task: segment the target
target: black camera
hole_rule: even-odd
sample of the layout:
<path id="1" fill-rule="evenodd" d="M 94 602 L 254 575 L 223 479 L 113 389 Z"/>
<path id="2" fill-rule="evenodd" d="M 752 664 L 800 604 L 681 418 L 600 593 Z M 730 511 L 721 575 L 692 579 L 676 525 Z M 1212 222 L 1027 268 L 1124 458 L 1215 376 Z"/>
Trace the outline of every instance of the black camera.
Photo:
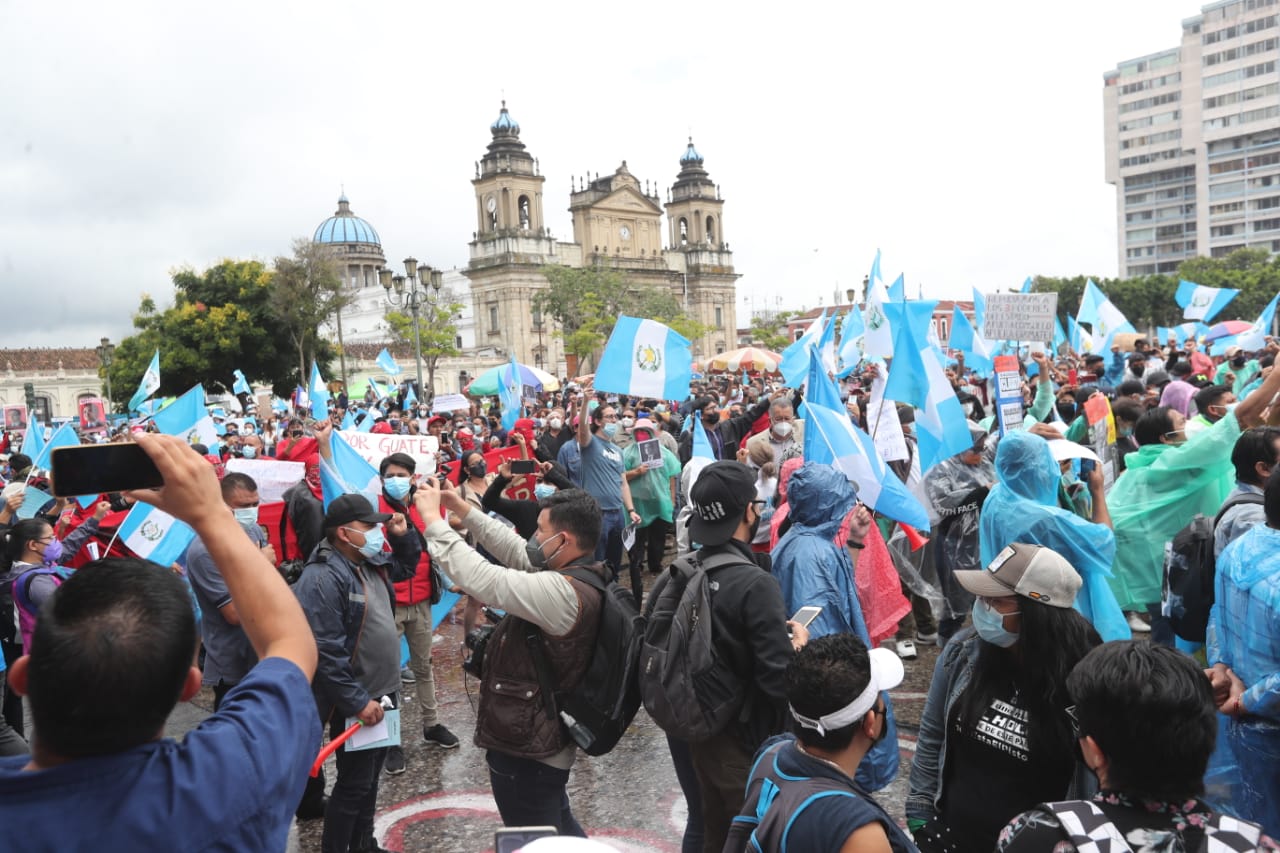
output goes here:
<path id="1" fill-rule="evenodd" d="M 471 654 L 463 661 L 463 670 L 478 678 L 482 677 L 485 656 L 488 644 L 495 629 L 494 625 L 484 625 L 473 629 L 465 636 L 465 645 Z"/>

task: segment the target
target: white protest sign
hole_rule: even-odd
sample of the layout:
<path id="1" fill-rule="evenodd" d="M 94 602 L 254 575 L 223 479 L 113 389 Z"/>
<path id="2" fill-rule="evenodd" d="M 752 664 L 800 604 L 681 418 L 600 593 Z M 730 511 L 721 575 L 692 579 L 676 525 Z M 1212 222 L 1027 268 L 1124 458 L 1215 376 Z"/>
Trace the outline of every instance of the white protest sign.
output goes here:
<path id="1" fill-rule="evenodd" d="M 884 390 L 887 382 L 882 372 L 874 378 L 867 408 L 867 423 L 872 432 L 873 441 L 882 458 L 885 462 L 910 459 L 909 453 L 895 402 L 884 398 Z"/>
<path id="2" fill-rule="evenodd" d="M 232 458 L 226 462 L 225 471 L 242 473 L 252 478 L 257 485 L 261 503 L 268 503 L 282 500 L 284 491 L 301 480 L 305 472 L 305 464 L 297 462 L 263 459 L 253 459 Z"/>
<path id="3" fill-rule="evenodd" d="M 986 310 L 982 332 L 983 338 L 989 341 L 1004 340 L 1046 342 L 1053 340 L 1055 333 L 1055 321 L 1058 293 L 1049 292 L 1025 294 L 986 294 Z"/>
<path id="4" fill-rule="evenodd" d="M 462 394 L 451 393 L 436 395 L 433 400 L 432 405 L 432 412 L 451 412 L 461 410 L 469 410 L 471 405 L 469 400 Z"/>
<path id="5" fill-rule="evenodd" d="M 1021 375 L 1019 371 L 1019 363 L 1016 356 L 996 356 L 994 363 L 997 385 L 996 401 L 998 413 L 999 432 L 1001 436 L 1012 430 L 1022 429 L 1025 417 Z"/>
<path id="6" fill-rule="evenodd" d="M 385 457 L 393 453 L 406 453 L 416 461 L 416 474 L 433 474 L 436 470 L 436 461 L 439 449 L 439 441 L 437 437 L 428 435 L 401 435 L 364 433 L 353 430 L 343 430 L 338 433 L 362 457 L 368 461 L 376 468 Z"/>

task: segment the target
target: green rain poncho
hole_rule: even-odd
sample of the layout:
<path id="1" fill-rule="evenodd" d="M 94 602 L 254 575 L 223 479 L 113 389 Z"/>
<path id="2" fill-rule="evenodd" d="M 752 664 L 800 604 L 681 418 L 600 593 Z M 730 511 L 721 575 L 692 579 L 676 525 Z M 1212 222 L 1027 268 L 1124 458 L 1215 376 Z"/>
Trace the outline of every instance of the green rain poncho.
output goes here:
<path id="1" fill-rule="evenodd" d="M 1143 446 L 1125 457 L 1126 470 L 1116 481 L 1107 498 L 1116 538 L 1116 556 L 1110 585 L 1124 611 L 1146 611 L 1148 605 L 1161 601 L 1162 571 L 1165 545 L 1198 513 L 1211 516 L 1218 511 L 1234 484 L 1234 470 L 1229 456 L 1242 431 L 1233 411 L 1216 423 L 1199 432 L 1182 445 L 1155 444 Z"/>

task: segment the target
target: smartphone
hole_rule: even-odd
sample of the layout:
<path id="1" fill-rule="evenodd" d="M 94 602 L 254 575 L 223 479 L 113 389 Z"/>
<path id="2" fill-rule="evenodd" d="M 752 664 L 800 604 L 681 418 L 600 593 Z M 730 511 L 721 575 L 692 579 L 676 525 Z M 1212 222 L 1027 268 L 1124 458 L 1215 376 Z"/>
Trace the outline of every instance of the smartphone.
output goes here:
<path id="1" fill-rule="evenodd" d="M 1089 475 L 1093 472 L 1096 467 L 1096 462 L 1091 459 L 1081 458 L 1079 466 L 1079 479 L 1083 481 L 1087 479 Z"/>
<path id="2" fill-rule="evenodd" d="M 66 497 L 124 491 L 132 489 L 155 488 L 163 486 L 163 478 L 152 460 L 141 447 L 133 443 L 113 443 L 55 448 L 51 455 L 51 483 L 53 496 Z"/>
<path id="3" fill-rule="evenodd" d="M 531 475 L 536 473 L 537 469 L 537 465 L 536 460 L 515 459 L 510 461 L 510 470 L 513 475 Z"/>
<path id="4" fill-rule="evenodd" d="M 790 621 L 795 622 L 807 628 L 818 616 L 824 609 L 820 606 L 803 606 L 792 616 Z"/>
<path id="5" fill-rule="evenodd" d="M 1073 368 L 1068 371 L 1068 383 L 1073 386 L 1077 384 L 1078 380 L 1078 373 L 1077 369 Z"/>
<path id="6" fill-rule="evenodd" d="M 495 853 L 515 853 L 529 843 L 537 839 L 558 836 L 559 832 L 555 827 L 549 826 L 539 827 L 519 827 L 498 829 L 495 833 L 494 846 Z"/>

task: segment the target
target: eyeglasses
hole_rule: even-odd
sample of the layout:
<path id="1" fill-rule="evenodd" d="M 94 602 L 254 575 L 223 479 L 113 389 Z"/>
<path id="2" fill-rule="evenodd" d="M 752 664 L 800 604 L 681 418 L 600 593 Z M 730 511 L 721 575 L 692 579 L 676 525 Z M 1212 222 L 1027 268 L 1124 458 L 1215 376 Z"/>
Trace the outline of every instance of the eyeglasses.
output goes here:
<path id="1" fill-rule="evenodd" d="M 1080 727 L 1077 715 L 1077 705 L 1072 705 L 1065 708 L 1065 714 L 1069 722 L 1072 732 L 1073 739 L 1078 740 L 1084 736 Z"/>

